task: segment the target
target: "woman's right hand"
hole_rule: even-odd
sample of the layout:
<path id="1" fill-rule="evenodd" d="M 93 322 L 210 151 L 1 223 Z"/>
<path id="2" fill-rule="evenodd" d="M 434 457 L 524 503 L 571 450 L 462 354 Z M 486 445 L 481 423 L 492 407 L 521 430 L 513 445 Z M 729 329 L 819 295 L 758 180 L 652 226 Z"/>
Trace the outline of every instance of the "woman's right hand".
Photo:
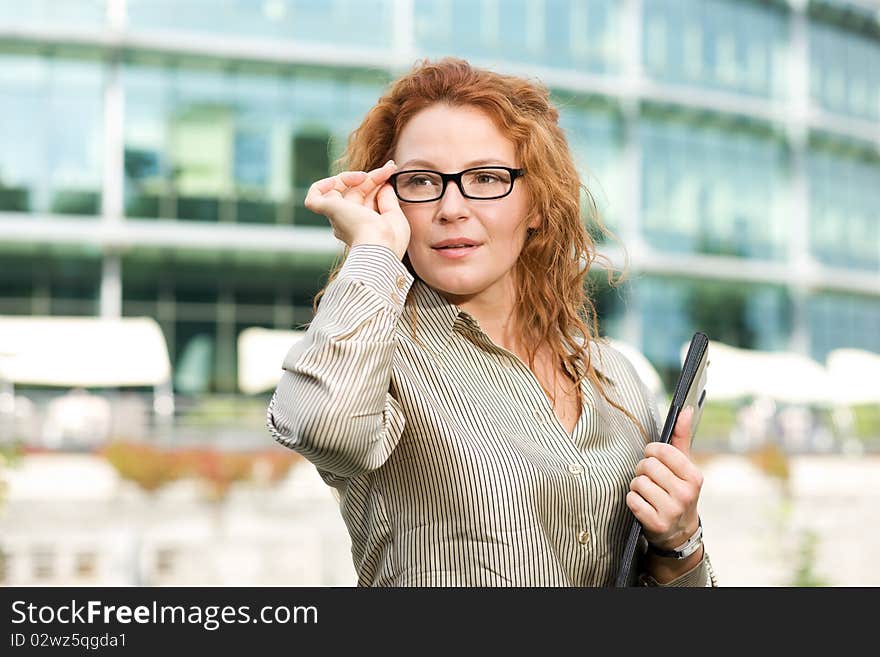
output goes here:
<path id="1" fill-rule="evenodd" d="M 407 249 L 410 237 L 410 228 L 393 189 L 387 181 L 397 168 L 392 159 L 382 167 L 369 172 L 357 171 L 346 171 L 332 177 L 320 180 L 312 184 L 305 199 L 305 208 L 328 217 L 335 236 L 351 247 L 360 244 L 378 244 L 391 248 L 401 260 Z"/>

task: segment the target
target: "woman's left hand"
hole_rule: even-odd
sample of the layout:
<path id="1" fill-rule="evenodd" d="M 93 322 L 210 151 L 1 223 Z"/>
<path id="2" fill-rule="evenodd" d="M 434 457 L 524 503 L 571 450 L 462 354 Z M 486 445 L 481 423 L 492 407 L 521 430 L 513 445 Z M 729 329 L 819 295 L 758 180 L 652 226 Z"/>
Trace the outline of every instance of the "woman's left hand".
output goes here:
<path id="1" fill-rule="evenodd" d="M 699 524 L 697 505 L 703 481 L 702 473 L 690 458 L 692 407 L 680 412 L 670 443 L 652 442 L 645 447 L 645 457 L 637 465 L 626 499 L 627 505 L 643 526 L 646 539 L 654 545 L 662 549 L 672 550 L 683 543 L 696 532 Z"/>

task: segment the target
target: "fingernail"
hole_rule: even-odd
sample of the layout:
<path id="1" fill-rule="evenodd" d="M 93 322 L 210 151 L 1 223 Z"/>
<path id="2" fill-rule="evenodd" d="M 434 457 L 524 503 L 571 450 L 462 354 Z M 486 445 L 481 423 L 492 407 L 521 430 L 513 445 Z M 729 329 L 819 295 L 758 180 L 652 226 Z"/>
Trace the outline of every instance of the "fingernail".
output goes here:
<path id="1" fill-rule="evenodd" d="M 396 166 L 393 160 L 394 159 L 390 159 L 382 166 L 388 166 L 389 164 L 392 165 Z"/>

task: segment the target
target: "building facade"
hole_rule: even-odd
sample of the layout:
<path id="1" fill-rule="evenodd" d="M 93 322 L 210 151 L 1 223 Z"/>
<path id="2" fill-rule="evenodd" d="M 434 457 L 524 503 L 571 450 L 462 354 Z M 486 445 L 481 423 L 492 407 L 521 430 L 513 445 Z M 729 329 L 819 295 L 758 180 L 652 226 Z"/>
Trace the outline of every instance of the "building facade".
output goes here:
<path id="1" fill-rule="evenodd" d="M 610 291 L 597 275 L 595 289 L 604 332 L 639 347 L 667 378 L 678 368 L 680 348 L 696 328 L 727 344 L 758 349 L 789 349 L 821 359 L 835 347 L 880 348 L 880 7 L 867 0 L 358 0 L 35 0 L 0 4 L 0 315 L 152 316 L 162 325 L 174 365 L 174 387 L 179 393 L 237 392 L 236 336 L 246 327 L 294 328 L 310 321 L 312 300 L 340 251 L 325 219 L 303 208 L 309 184 L 331 173 L 350 133 L 390 80 L 421 58 L 460 55 L 483 67 L 537 78 L 553 90 L 579 167 L 606 223 L 620 239 L 601 244 L 616 264 L 630 263 L 628 282 Z"/>

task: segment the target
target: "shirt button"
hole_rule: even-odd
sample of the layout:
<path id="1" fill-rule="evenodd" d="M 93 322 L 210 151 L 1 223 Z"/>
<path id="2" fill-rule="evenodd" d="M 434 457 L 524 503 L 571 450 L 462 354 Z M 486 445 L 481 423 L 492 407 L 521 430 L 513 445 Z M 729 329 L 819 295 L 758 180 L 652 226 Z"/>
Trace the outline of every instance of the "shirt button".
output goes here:
<path id="1" fill-rule="evenodd" d="M 392 292 L 390 295 L 391 301 L 395 304 L 399 303 L 399 296 L 396 292 Z"/>
<path id="2" fill-rule="evenodd" d="M 580 475 L 585 471 L 582 465 L 576 463 L 572 463 L 568 465 L 568 469 L 571 474 Z"/>
<path id="3" fill-rule="evenodd" d="M 398 289 L 402 290 L 406 285 L 406 278 L 402 275 L 398 275 L 395 282 Z"/>
<path id="4" fill-rule="evenodd" d="M 590 540 L 590 534 L 586 530 L 582 530 L 578 533 L 577 538 L 578 542 L 582 545 L 587 545 Z"/>

